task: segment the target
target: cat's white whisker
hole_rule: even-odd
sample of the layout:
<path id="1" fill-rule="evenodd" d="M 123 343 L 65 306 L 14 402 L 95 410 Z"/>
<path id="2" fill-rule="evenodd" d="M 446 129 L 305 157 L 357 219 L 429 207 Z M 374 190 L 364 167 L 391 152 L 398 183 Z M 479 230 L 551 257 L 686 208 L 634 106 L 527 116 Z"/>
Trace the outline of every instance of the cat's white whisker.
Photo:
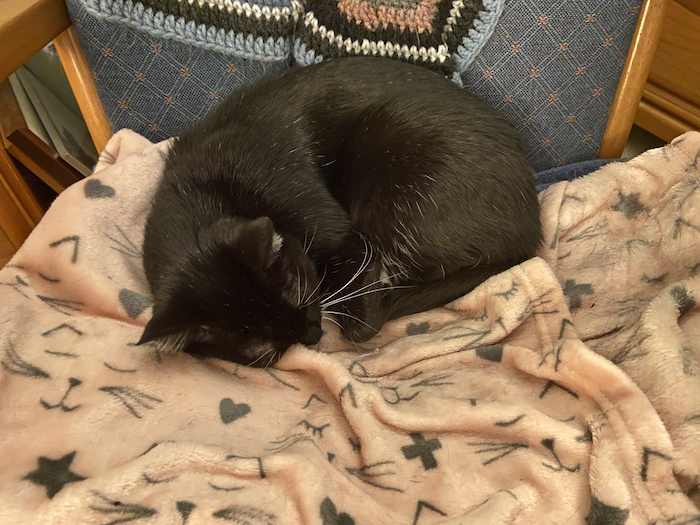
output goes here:
<path id="1" fill-rule="evenodd" d="M 307 296 L 306 294 L 308 287 L 308 276 L 304 267 L 302 265 L 301 269 L 304 274 L 304 290 L 301 294 L 301 284 L 299 284 L 299 292 L 298 297 L 299 295 L 297 306 L 300 307 L 305 304 Z M 300 273 L 298 272 L 298 280 L 301 281 Z"/>
<path id="2" fill-rule="evenodd" d="M 160 352 L 165 353 L 175 354 L 183 352 L 187 346 L 194 338 L 193 330 L 187 330 L 171 334 L 153 340 L 154 348 Z"/>
<path id="3" fill-rule="evenodd" d="M 299 272 L 297 272 L 297 278 L 298 282 L 297 291 L 297 305 L 300 305 L 301 303 L 301 277 Z"/>
<path id="4" fill-rule="evenodd" d="M 353 298 L 355 294 L 367 288 L 380 283 L 377 281 L 366 285 L 359 289 L 342 296 L 331 301 L 322 302 L 320 307 L 324 308 Z"/>
<path id="5" fill-rule="evenodd" d="M 389 276 L 382 276 L 376 281 L 370 283 L 341 297 L 342 298 L 337 298 L 332 301 L 322 302 L 321 304 L 322 308 L 327 306 L 331 306 L 340 302 L 354 298 L 356 294 L 366 289 L 378 284 L 387 284 L 383 281 L 389 280 L 389 284 L 385 287 L 380 290 L 394 289 L 398 289 L 405 286 L 395 286 L 390 284 L 392 279 L 399 276 L 401 274 L 394 274 Z"/>
<path id="6" fill-rule="evenodd" d="M 393 286 L 383 287 L 375 289 L 365 291 L 361 293 L 354 294 L 350 294 L 347 296 L 322 305 L 322 308 L 324 308 L 349 300 L 355 299 L 362 296 L 372 293 L 389 290 L 393 290 L 407 288 L 413 288 L 419 285 L 400 285 L 398 286 Z"/>
<path id="7" fill-rule="evenodd" d="M 363 241 L 365 245 L 365 254 L 362 262 L 359 268 L 351 278 L 348 282 L 335 292 L 326 298 L 326 301 L 330 300 L 336 295 L 341 292 L 351 284 L 364 271 L 371 261 L 372 253 L 372 248 L 370 243 L 366 240 L 364 236 L 360 235 L 360 237 Z M 321 305 L 326 304 L 322 300 Z"/>
<path id="8" fill-rule="evenodd" d="M 331 317 L 322 315 L 322 319 L 328 320 L 337 326 L 338 326 L 341 331 L 342 331 L 342 327 L 339 322 L 332 318 Z"/>
<path id="9" fill-rule="evenodd" d="M 323 281 L 326 275 L 327 269 L 325 266 L 323 275 L 318 282 L 316 286 L 311 292 L 305 299 L 303 302 L 302 306 L 306 306 L 311 303 L 311 299 L 314 295 L 320 288 Z"/>
<path id="10" fill-rule="evenodd" d="M 384 280 L 389 280 L 389 285 L 391 288 L 390 280 L 398 275 L 391 275 L 393 276 L 380 277 L 380 279 L 372 282 L 339 298 L 334 299 L 333 301 L 328 301 L 330 297 L 323 301 L 321 303 L 322 308 L 333 304 L 337 304 L 337 302 L 341 302 L 346 300 L 355 294 L 373 286 L 377 284 L 383 283 Z"/>
<path id="11" fill-rule="evenodd" d="M 274 360 L 275 354 L 274 350 L 271 350 L 270 360 L 268 362 L 264 368 L 265 369 L 266 369 L 271 365 Z"/>
<path id="12" fill-rule="evenodd" d="M 380 255 L 381 260 L 384 268 L 390 269 L 395 272 L 395 276 L 401 276 L 405 278 L 408 278 L 410 274 L 409 268 L 400 260 L 396 256 L 389 252 L 384 251 Z M 400 248 L 396 246 L 397 242 L 393 242 L 396 249 L 403 252 L 403 247 Z"/>
<path id="13" fill-rule="evenodd" d="M 252 366 L 262 359 L 266 357 L 266 356 L 274 352 L 274 348 L 271 346 L 269 346 L 268 350 L 262 353 L 258 358 L 248 365 L 248 366 Z"/>
<path id="14" fill-rule="evenodd" d="M 305 247 L 304 252 L 306 254 L 308 254 L 308 252 L 310 249 L 316 234 L 318 224 L 316 224 L 314 228 L 314 231 L 312 236 L 308 244 L 309 245 Z"/>
<path id="15" fill-rule="evenodd" d="M 252 366 L 256 364 L 259 361 L 265 356 L 267 355 L 267 352 L 265 352 L 262 354 L 256 359 L 252 362 L 248 364 L 248 366 Z"/>
<path id="16" fill-rule="evenodd" d="M 373 327 L 361 319 L 356 316 L 355 315 L 343 312 L 333 311 L 326 311 L 326 313 L 329 313 L 335 315 L 339 315 L 347 317 L 354 319 L 372 329 L 374 329 Z"/>

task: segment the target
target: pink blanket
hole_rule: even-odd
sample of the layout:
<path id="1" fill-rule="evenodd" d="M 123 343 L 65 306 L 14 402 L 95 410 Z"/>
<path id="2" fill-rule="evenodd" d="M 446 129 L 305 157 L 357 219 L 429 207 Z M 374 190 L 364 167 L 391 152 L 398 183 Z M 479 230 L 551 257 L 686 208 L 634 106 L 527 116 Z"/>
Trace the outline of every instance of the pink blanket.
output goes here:
<path id="1" fill-rule="evenodd" d="M 165 524 L 318 525 L 674 524 L 700 524 L 700 176 L 700 133 L 688 133 L 669 146 L 625 163 L 614 163 L 585 178 L 553 186 L 541 195 L 546 242 L 540 256 L 493 278 L 447 307 L 388 323 L 376 339 L 360 348 L 341 340 L 334 325 L 328 325 L 319 351 L 297 345 L 273 369 L 259 370 L 182 355 L 160 355 L 151 348 L 134 346 L 150 314 L 150 301 L 141 264 L 142 229 L 168 143 L 155 144 L 124 130 L 111 139 L 93 175 L 64 192 L 0 276 L 0 524 Z"/>

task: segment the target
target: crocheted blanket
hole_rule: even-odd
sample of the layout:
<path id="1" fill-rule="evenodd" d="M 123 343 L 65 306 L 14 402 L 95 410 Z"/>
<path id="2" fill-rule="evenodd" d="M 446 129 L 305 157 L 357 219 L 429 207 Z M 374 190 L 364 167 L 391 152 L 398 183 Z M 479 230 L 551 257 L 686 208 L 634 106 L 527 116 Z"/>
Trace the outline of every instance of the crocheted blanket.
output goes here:
<path id="1" fill-rule="evenodd" d="M 168 143 L 154 144 L 125 130 L 112 138 L 92 176 L 64 191 L 0 277 L 0 523 L 103 524 L 313 524 L 324 525 L 413 524 L 700 524 L 700 220 L 700 133 L 688 133 L 669 146 L 625 163 L 611 163 L 590 176 L 554 185 L 540 195 L 546 242 L 539 256 L 493 278 L 468 295 L 443 308 L 388 323 L 377 338 L 360 349 L 343 341 L 330 323 L 318 351 L 296 345 L 275 367 L 263 370 L 182 355 L 159 355 L 152 348 L 134 347 L 149 316 L 150 302 L 141 264 L 142 229 Z"/>
<path id="2" fill-rule="evenodd" d="M 133 2 L 120 0 L 80 0 L 86 10 L 98 18 L 121 22 L 159 37 L 172 38 L 192 45 L 227 53 L 243 58 L 267 61 L 277 61 L 294 56 L 298 63 L 305 65 L 327 58 L 346 56 L 378 56 L 400 59 L 428 67 L 449 75 L 465 71 L 492 33 L 504 7 L 504 0 L 233 0 L 138 0 Z"/>

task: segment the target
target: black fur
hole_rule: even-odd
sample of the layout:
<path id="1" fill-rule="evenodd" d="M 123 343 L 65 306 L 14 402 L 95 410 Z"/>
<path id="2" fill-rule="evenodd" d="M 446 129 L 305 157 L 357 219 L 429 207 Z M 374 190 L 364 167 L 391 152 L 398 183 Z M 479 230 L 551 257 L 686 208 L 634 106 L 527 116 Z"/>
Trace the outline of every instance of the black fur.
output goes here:
<path id="1" fill-rule="evenodd" d="M 167 340 L 190 352 L 265 367 L 293 343 L 316 344 L 320 338 L 321 307 L 339 322 L 347 338 L 357 342 L 371 338 L 387 319 L 434 308 L 460 297 L 488 278 L 533 256 L 542 239 L 537 198 L 530 168 L 523 155 L 518 136 L 504 116 L 442 76 L 416 66 L 380 58 L 342 58 L 291 71 L 282 76 L 236 92 L 173 142 L 146 227 L 143 264 L 154 296 L 154 313 L 141 341 Z"/>

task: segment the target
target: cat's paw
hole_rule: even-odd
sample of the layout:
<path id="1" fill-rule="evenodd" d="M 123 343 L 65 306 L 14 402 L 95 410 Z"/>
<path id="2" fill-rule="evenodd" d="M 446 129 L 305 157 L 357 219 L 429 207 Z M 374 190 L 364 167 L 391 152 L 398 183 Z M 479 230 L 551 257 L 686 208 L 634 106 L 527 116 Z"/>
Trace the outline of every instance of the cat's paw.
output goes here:
<path id="1" fill-rule="evenodd" d="M 377 326 L 372 326 L 364 321 L 348 318 L 344 318 L 338 321 L 342 328 L 343 336 L 350 341 L 354 343 L 363 343 L 373 338 L 378 333 L 382 326 L 383 322 Z"/>
<path id="2" fill-rule="evenodd" d="M 386 300 L 381 291 L 371 296 L 361 297 L 348 302 L 340 309 L 339 314 L 334 316 L 337 322 L 340 324 L 344 337 L 348 340 L 355 343 L 363 343 L 374 337 L 381 329 L 383 325 L 388 319 L 388 310 L 386 306 Z"/>

